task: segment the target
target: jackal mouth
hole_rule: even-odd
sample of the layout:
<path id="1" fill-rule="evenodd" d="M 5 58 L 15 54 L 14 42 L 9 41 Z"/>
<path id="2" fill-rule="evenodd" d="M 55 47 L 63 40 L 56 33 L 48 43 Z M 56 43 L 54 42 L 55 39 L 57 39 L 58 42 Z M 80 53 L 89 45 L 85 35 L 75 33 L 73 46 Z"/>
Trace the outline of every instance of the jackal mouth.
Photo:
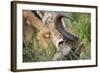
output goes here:
<path id="1" fill-rule="evenodd" d="M 58 44 L 58 45 L 61 49 L 64 45 L 64 41 L 60 41 Z"/>

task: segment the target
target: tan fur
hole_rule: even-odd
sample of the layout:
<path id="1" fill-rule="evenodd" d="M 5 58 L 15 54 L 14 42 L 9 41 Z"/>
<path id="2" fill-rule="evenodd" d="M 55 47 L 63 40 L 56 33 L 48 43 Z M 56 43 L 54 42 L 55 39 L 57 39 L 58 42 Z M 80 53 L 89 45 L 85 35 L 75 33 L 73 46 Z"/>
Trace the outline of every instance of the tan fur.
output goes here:
<path id="1" fill-rule="evenodd" d="M 50 34 L 50 33 L 47 27 L 43 24 L 41 20 L 40 20 L 30 11 L 24 10 L 23 13 L 24 20 L 25 18 L 27 22 L 27 25 L 33 27 L 37 29 L 38 33 L 37 34 L 37 38 L 42 46 L 45 48 L 49 47 L 48 46 L 48 41 Z M 29 28 L 28 26 L 27 28 Z"/>

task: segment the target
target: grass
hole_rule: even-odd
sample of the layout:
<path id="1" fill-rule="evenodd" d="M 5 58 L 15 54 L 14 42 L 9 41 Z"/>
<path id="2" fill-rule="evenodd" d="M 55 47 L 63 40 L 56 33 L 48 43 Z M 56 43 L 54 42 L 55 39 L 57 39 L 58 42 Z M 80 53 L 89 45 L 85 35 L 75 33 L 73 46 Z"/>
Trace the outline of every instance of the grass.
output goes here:
<path id="1" fill-rule="evenodd" d="M 40 46 L 38 41 L 36 37 L 36 33 L 33 32 L 32 41 L 33 42 L 24 42 L 23 55 L 23 62 L 35 62 L 39 61 L 37 62 L 44 61 L 51 61 L 53 57 L 56 50 L 55 46 L 51 43 L 51 40 L 49 46 L 47 49 L 43 48 Z"/>
<path id="2" fill-rule="evenodd" d="M 73 60 L 86 59 L 90 59 L 91 57 L 91 46 L 90 48 L 91 44 L 90 46 L 91 40 L 91 18 L 90 14 L 86 13 L 72 13 L 73 19 L 73 21 L 72 21 L 65 19 L 64 20 L 66 28 L 67 26 L 67 30 L 68 30 L 82 39 L 82 41 L 84 44 L 85 48 L 85 52 L 81 52 L 80 57 L 76 55 L 75 51 L 73 50 L 66 56 L 62 59 L 65 60 Z M 36 34 L 37 36 L 36 32 L 33 32 L 32 38 L 31 41 L 23 41 L 23 62 L 33 62 L 48 61 L 52 61 L 52 59 L 55 53 L 57 52 L 55 47 L 51 41 L 50 39 L 49 47 L 47 49 L 43 48 L 39 45 L 38 40 L 36 38 Z"/>
<path id="3" fill-rule="evenodd" d="M 80 58 L 78 59 L 90 59 L 91 57 L 90 53 L 91 54 L 90 50 L 91 52 L 91 46 L 90 48 L 91 44 L 90 46 L 91 40 L 91 18 L 90 14 L 86 13 L 72 13 L 73 19 L 73 21 L 67 20 L 65 19 L 66 26 L 70 28 L 67 28 L 68 30 L 76 35 L 81 38 L 83 43 L 84 43 L 85 48 L 85 52 L 83 52 L 80 54 Z"/>

